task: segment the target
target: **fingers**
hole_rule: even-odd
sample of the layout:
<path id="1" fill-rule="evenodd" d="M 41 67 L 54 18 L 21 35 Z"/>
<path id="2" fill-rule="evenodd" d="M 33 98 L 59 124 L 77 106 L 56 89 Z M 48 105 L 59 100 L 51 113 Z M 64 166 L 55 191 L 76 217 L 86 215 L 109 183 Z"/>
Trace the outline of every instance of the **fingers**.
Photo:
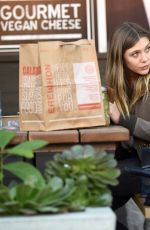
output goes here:
<path id="1" fill-rule="evenodd" d="M 120 113 L 117 106 L 115 102 L 113 103 L 109 102 L 111 103 L 108 105 L 110 105 L 109 108 L 110 108 L 109 113 L 111 120 L 116 124 L 120 123 L 119 122 L 120 117 Z"/>

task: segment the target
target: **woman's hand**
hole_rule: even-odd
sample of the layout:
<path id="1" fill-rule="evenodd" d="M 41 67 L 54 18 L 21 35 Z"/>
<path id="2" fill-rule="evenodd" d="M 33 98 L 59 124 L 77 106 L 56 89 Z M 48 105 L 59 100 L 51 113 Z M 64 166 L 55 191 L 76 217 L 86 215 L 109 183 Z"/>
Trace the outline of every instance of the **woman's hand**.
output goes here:
<path id="1" fill-rule="evenodd" d="M 109 105 L 109 114 L 112 121 L 116 124 L 120 123 L 119 122 L 120 117 L 120 113 L 117 106 L 115 102 L 113 103 L 110 102 Z"/>

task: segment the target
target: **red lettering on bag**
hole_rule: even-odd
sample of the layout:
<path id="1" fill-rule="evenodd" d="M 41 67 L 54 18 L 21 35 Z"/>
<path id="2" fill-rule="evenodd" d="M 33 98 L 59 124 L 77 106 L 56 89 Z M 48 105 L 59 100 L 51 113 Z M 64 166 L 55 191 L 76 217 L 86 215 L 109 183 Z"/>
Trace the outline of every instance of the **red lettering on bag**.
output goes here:
<path id="1" fill-rule="evenodd" d="M 53 84 L 52 73 L 51 69 L 51 65 L 45 65 L 45 74 L 46 78 L 47 94 L 47 99 L 48 113 L 54 113 L 55 109 L 54 104 Z"/>
<path id="2" fill-rule="evenodd" d="M 33 75 L 35 75 L 33 76 L 41 74 L 41 67 L 39 66 L 23 66 L 22 71 L 24 76 L 25 75 L 31 75 L 29 76 Z"/>

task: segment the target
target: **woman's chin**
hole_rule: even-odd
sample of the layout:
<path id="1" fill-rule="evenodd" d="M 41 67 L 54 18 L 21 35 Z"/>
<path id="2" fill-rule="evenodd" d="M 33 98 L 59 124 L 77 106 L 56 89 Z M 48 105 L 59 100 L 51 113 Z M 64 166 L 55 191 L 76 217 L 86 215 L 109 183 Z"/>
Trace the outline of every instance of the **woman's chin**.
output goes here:
<path id="1" fill-rule="evenodd" d="M 149 69 L 147 70 L 143 70 L 138 73 L 139 75 L 144 76 L 150 73 Z"/>

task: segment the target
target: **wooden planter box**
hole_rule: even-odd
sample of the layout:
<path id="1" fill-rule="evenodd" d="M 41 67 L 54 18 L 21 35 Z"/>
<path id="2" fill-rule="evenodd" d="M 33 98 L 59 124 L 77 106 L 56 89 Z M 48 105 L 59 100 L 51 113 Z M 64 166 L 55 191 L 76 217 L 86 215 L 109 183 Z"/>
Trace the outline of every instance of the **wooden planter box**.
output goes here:
<path id="1" fill-rule="evenodd" d="M 116 221 L 116 217 L 113 211 L 108 207 L 103 207 L 105 208 L 87 208 L 86 211 L 82 212 L 76 212 L 61 214 L 49 215 L 25 216 L 4 217 L 0 217 L 0 229 L 3 230 L 28 230 L 62 230 L 115 230 Z"/>

